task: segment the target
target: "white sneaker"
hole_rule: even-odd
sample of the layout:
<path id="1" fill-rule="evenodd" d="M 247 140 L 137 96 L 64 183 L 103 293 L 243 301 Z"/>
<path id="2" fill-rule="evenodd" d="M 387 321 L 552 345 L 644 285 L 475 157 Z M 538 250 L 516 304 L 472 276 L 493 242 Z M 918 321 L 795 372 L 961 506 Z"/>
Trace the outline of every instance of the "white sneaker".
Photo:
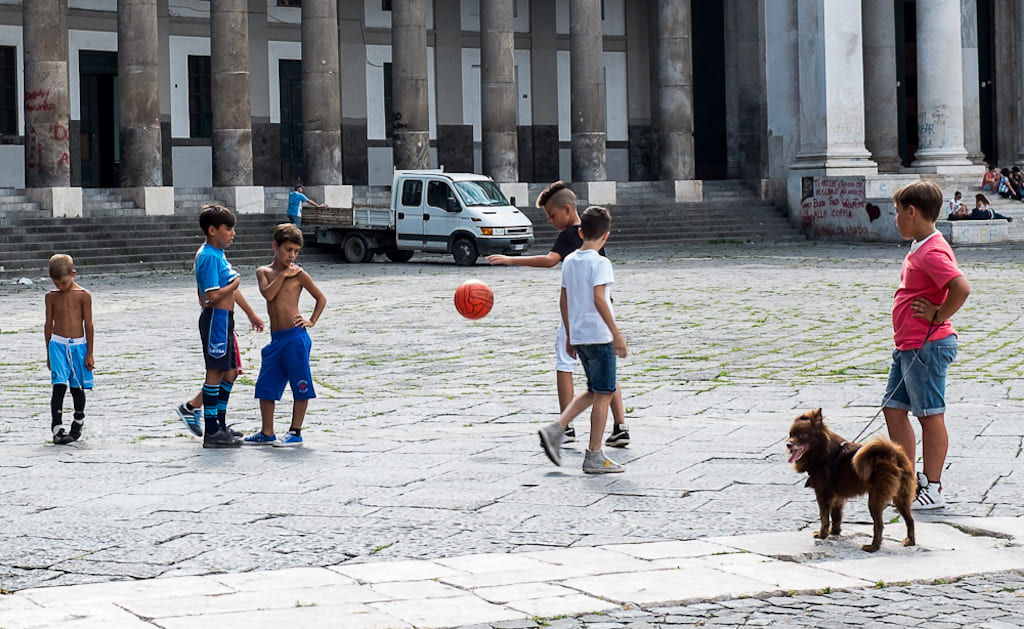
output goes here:
<path id="1" fill-rule="evenodd" d="M 611 460 L 606 457 L 603 450 L 591 451 L 588 449 L 585 454 L 585 458 L 583 464 L 583 472 L 589 474 L 619 473 L 624 472 L 626 468 L 622 465 Z"/>
<path id="2" fill-rule="evenodd" d="M 912 510 L 930 510 L 943 508 L 945 505 L 941 483 L 929 481 L 925 474 L 917 472 L 918 487 L 915 499 L 912 504 Z"/>

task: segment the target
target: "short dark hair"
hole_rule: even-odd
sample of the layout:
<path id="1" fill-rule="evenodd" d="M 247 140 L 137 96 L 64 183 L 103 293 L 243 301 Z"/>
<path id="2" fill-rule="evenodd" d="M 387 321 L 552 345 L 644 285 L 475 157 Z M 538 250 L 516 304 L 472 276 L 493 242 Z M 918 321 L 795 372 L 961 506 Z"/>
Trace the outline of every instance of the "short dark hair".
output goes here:
<path id="1" fill-rule="evenodd" d="M 199 217 L 199 224 L 204 235 L 207 235 L 210 227 L 217 228 L 226 225 L 230 227 L 234 227 L 236 223 L 236 218 L 231 209 L 216 203 L 203 205 Z"/>
<path id="2" fill-rule="evenodd" d="M 941 189 L 935 183 L 928 181 L 916 181 L 898 189 L 891 199 L 902 209 L 912 205 L 927 219 L 932 222 L 936 221 L 940 213 L 943 202 L 943 195 Z"/>
<path id="3" fill-rule="evenodd" d="M 584 240 L 595 240 L 601 237 L 610 231 L 611 218 L 610 213 L 606 208 L 598 206 L 589 206 L 581 215 L 581 222 L 580 227 Z"/>
<path id="4" fill-rule="evenodd" d="M 296 225 L 289 223 L 285 223 L 275 226 L 273 233 L 273 239 L 279 245 L 289 242 L 299 245 L 300 247 L 304 246 L 304 240 L 302 232 Z"/>
<path id="5" fill-rule="evenodd" d="M 543 209 L 547 204 L 553 200 L 559 203 L 569 202 L 575 205 L 576 199 L 576 195 L 567 184 L 560 180 L 547 186 L 538 196 L 536 202 L 536 207 Z"/>
<path id="6" fill-rule="evenodd" d="M 296 191 L 303 189 L 303 185 L 301 184 L 297 184 L 292 188 Z"/>

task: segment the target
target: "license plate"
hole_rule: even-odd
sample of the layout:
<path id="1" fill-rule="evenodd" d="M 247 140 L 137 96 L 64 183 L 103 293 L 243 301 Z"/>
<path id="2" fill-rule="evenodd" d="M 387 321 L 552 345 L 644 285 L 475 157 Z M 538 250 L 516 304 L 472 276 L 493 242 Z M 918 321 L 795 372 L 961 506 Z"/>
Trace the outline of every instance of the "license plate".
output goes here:
<path id="1" fill-rule="evenodd" d="M 524 245 L 521 244 L 511 245 L 511 250 L 515 251 L 519 251 L 524 249 Z"/>

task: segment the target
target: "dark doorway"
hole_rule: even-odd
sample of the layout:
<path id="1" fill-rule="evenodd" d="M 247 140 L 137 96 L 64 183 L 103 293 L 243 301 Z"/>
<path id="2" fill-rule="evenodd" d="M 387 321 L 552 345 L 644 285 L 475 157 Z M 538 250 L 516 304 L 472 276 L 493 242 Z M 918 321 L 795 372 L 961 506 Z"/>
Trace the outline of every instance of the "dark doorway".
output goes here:
<path id="1" fill-rule="evenodd" d="M 692 30 L 693 70 L 694 143 L 695 179 L 724 179 L 728 177 L 725 84 L 725 25 L 724 2 L 692 2 Z"/>
<path id="2" fill-rule="evenodd" d="M 899 152 L 903 166 L 908 166 L 913 162 L 918 146 L 917 68 L 916 55 L 916 3 L 912 0 L 895 0 L 895 17 L 897 76 L 898 83 L 897 92 Z"/>
<path id="3" fill-rule="evenodd" d="M 88 188 L 113 188 L 119 186 L 119 148 L 117 52 L 81 51 L 79 55 L 80 81 L 80 144 L 81 186 Z"/>
<path id="4" fill-rule="evenodd" d="M 977 0 L 978 24 L 979 101 L 980 127 L 980 150 L 984 154 L 986 162 L 992 165 L 998 164 L 998 154 L 995 133 L 996 118 L 995 111 L 996 98 L 994 80 L 994 45 L 995 37 L 993 0 Z"/>
<path id="5" fill-rule="evenodd" d="M 280 102 L 281 119 L 280 130 L 281 176 L 286 184 L 293 185 L 301 180 L 304 175 L 302 131 L 302 80 L 301 61 L 280 59 L 279 64 Z"/>

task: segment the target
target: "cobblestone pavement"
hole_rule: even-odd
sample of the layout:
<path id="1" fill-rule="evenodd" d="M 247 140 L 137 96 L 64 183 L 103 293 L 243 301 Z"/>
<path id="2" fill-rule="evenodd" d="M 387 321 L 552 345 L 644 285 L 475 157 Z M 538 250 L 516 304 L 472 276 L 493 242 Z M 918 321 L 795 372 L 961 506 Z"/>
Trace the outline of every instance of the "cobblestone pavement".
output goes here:
<path id="1" fill-rule="evenodd" d="M 198 392 L 202 366 L 190 276 L 95 277 L 80 268 L 80 283 L 93 292 L 97 334 L 95 391 L 90 392 L 85 440 L 63 448 L 48 444 L 48 380 L 42 333 L 44 278 L 32 285 L 0 284 L 0 502 L 6 523 L 0 530 L 0 588 L 14 591 L 32 587 L 404 559 L 416 559 L 803 530 L 817 518 L 813 497 L 781 455 L 785 432 L 794 414 L 821 406 L 835 431 L 852 438 L 877 411 L 892 346 L 887 311 L 905 248 L 889 245 L 736 245 L 693 249 L 645 248 L 616 250 L 609 244 L 618 281 L 613 290 L 617 317 L 631 348 L 620 369 L 633 443 L 612 456 L 628 465 L 627 474 L 594 478 L 581 475 L 582 447 L 568 448 L 563 468 L 551 467 L 536 443 L 536 428 L 555 417 L 552 346 L 557 313 L 558 271 L 495 267 L 459 268 L 440 257 L 418 256 L 409 264 L 313 265 L 307 268 L 330 300 L 312 336 L 317 399 L 310 404 L 303 449 L 202 450 L 173 415 L 174 405 Z M 954 323 L 960 331 L 960 355 L 952 367 L 947 394 L 951 449 L 943 479 L 949 507 L 922 522 L 953 516 L 1024 516 L 1024 488 L 1016 470 L 1024 436 L 1021 341 L 1022 247 L 993 247 L 956 252 L 974 291 Z M 1009 610 L 1002 620 L 1024 617 L 1014 574 L 936 584 L 712 603 L 669 610 L 627 611 L 638 619 L 600 618 L 566 621 L 596 628 L 608 622 L 670 624 L 675 617 L 701 617 L 710 626 L 771 624 L 772 613 L 796 607 L 809 613 L 791 621 L 814 623 L 813 609 L 868 600 L 877 612 L 866 624 L 897 614 L 900 593 L 936 595 Z M 239 338 L 248 372 L 235 385 L 228 420 L 248 431 L 259 425 L 252 389 L 266 333 L 244 332 Z M 461 319 L 450 305 L 453 289 L 470 275 L 486 280 L 497 294 L 493 313 L 477 323 Z M 243 268 L 243 290 L 253 304 L 261 304 L 252 268 Z M 863 500 L 849 505 L 848 522 L 869 521 Z M 285 429 L 287 394 L 277 424 Z"/>

